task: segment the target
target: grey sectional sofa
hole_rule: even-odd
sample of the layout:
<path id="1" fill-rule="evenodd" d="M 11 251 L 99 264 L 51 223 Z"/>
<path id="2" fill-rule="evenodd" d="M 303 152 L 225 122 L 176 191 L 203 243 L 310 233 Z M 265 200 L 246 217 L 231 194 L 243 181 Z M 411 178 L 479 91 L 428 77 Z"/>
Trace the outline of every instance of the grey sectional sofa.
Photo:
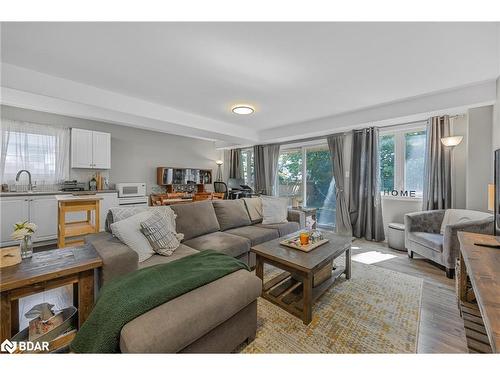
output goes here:
<path id="1" fill-rule="evenodd" d="M 181 296 L 151 310 L 126 324 L 121 331 L 120 348 L 122 352 L 135 353 L 216 352 L 220 353 L 230 352 L 246 340 L 253 340 L 256 332 L 257 310 L 256 301 L 261 292 L 262 283 L 256 276 L 245 270 L 240 270 Z M 251 246 L 294 232 L 305 226 L 305 218 L 303 212 L 290 210 L 287 223 L 268 225 L 262 225 L 258 212 L 252 211 L 251 201 L 235 200 L 205 201 L 171 206 L 177 215 L 176 222 L 177 232 L 184 234 L 184 240 L 171 257 L 156 255 L 139 264 L 137 254 L 109 233 L 104 232 L 86 237 L 86 242 L 93 245 L 104 261 L 99 277 L 99 285 L 103 285 L 117 277 L 141 268 L 172 261 L 206 249 L 216 250 L 241 260 L 251 266 L 255 266 L 255 258 L 250 253 Z M 111 212 L 107 219 L 107 228 L 114 217 Z"/>

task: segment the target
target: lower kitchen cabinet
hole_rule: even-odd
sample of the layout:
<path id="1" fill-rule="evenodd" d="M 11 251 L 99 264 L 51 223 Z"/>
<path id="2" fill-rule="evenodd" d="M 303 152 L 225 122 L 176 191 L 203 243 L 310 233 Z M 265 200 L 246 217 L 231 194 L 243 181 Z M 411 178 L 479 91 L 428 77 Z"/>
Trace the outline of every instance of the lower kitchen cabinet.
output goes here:
<path id="1" fill-rule="evenodd" d="M 10 236 L 13 231 L 13 227 L 16 222 L 29 221 L 34 223 L 39 227 L 33 238 L 33 242 L 37 242 L 53 240 L 57 240 L 58 210 L 57 202 L 54 195 L 35 196 L 31 195 L 29 196 L 7 197 L 0 197 L 0 204 L 1 219 L 0 246 L 4 247 L 17 244 L 19 241 L 13 240 Z M 118 200 L 117 193 L 98 193 L 97 195 L 102 197 L 100 211 L 100 229 L 102 232 L 105 228 L 105 219 L 110 208 L 118 206 Z M 67 221 L 73 221 L 86 220 L 85 213 L 74 213 L 67 217 Z"/>

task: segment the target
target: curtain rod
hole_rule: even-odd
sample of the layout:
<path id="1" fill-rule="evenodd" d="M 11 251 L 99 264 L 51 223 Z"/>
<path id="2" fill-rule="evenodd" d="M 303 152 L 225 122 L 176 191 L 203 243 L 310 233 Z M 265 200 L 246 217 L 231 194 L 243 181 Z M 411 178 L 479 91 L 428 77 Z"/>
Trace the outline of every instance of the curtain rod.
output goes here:
<path id="1" fill-rule="evenodd" d="M 281 145 L 286 145 L 303 142 L 308 142 L 318 140 L 324 140 L 329 136 L 336 133 L 331 133 L 331 134 L 320 136 L 306 138 L 294 140 L 286 141 L 277 144 Z M 384 129 L 403 126 L 405 125 L 409 125 L 426 122 L 429 120 L 427 119 L 421 119 L 423 120 L 418 120 L 390 125 L 385 126 L 381 126 L 378 128 Z M 465 114 L 459 114 L 457 115 L 449 116 L 449 119 L 453 119 L 465 117 Z M 353 129 L 339 132 L 340 133 L 348 133 L 349 131 L 362 130 L 360 129 Z"/>

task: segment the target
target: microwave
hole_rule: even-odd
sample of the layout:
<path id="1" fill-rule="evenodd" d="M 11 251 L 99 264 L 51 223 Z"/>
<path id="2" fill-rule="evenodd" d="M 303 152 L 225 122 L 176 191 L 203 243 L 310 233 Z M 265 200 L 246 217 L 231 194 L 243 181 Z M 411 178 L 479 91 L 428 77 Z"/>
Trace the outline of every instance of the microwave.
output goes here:
<path id="1" fill-rule="evenodd" d="M 146 196 L 146 184 L 144 183 L 119 183 L 115 185 L 118 192 L 118 196 L 119 198 L 130 197 L 137 197 Z"/>

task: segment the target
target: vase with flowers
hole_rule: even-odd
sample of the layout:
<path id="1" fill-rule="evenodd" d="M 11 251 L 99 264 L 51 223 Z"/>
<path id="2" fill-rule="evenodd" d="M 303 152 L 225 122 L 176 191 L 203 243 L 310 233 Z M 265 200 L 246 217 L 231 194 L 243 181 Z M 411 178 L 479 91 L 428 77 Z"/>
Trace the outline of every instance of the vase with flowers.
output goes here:
<path id="1" fill-rule="evenodd" d="M 14 231 L 11 236 L 13 239 L 22 241 L 20 243 L 21 258 L 24 259 L 32 257 L 33 252 L 32 235 L 36 232 L 37 228 L 36 224 L 27 222 L 29 221 L 25 221 L 23 222 L 19 222 L 14 225 Z"/>

